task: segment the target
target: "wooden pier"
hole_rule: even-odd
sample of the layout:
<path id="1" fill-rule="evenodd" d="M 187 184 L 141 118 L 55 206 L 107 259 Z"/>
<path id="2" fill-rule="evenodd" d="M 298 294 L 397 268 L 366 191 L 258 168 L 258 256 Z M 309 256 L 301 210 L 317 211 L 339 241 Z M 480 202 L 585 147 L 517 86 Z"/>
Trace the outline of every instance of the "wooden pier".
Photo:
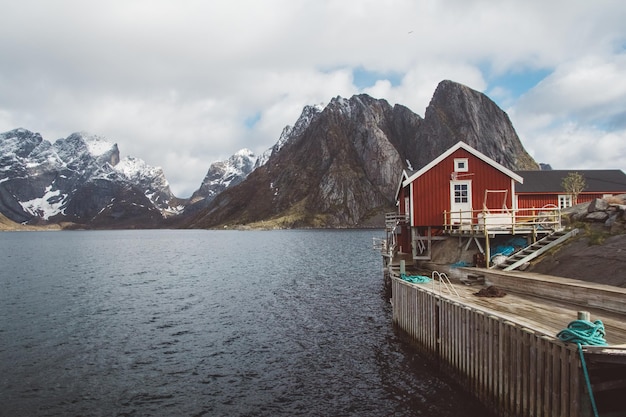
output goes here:
<path id="1" fill-rule="evenodd" d="M 487 298 L 474 295 L 481 287 L 453 283 L 454 292 L 448 291 L 436 281 L 425 284 L 412 284 L 395 277 L 391 278 L 393 315 L 394 324 L 409 337 L 419 349 L 437 360 L 441 368 L 449 374 L 498 416 L 577 417 L 595 416 L 577 345 L 563 343 L 555 335 L 577 317 L 578 310 L 590 311 L 592 320 L 600 320 L 605 324 L 608 347 L 584 347 L 594 397 L 601 417 L 626 416 L 626 314 L 622 300 L 626 300 L 626 289 L 599 285 L 551 277 L 545 281 L 529 275 L 529 281 L 499 271 L 491 277 L 490 270 L 484 269 L 486 281 L 498 281 L 498 286 L 508 293 L 503 298 Z M 608 310 L 601 305 L 603 298 L 607 301 Z M 590 305 L 579 300 L 594 300 Z"/>

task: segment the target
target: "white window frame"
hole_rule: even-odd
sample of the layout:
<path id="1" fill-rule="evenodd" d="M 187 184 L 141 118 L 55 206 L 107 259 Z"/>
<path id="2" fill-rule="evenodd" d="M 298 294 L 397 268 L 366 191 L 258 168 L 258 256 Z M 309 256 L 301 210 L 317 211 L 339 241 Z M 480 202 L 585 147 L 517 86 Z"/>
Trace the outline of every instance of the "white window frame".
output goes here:
<path id="1" fill-rule="evenodd" d="M 573 203 L 572 196 L 571 194 L 562 194 L 558 195 L 558 205 L 559 209 L 563 209 L 565 208 L 572 207 Z"/>
<path id="2" fill-rule="evenodd" d="M 467 158 L 455 158 L 454 161 L 454 172 L 468 172 L 469 170 L 468 163 L 469 159 Z"/>

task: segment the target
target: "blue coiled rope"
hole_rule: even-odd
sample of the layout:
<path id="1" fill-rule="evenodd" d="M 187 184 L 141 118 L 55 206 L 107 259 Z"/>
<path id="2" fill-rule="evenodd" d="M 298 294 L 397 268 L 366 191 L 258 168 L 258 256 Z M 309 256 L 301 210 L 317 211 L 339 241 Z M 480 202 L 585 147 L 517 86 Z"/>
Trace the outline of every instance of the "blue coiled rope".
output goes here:
<path id="1" fill-rule="evenodd" d="M 582 349 L 582 345 L 590 345 L 603 346 L 607 345 L 605 338 L 605 331 L 603 323 L 599 320 L 592 322 L 585 320 L 576 320 L 569 323 L 568 327 L 560 331 L 556 336 L 561 340 L 567 343 L 577 343 L 579 354 L 593 410 L 595 417 L 599 417 L 591 386 L 591 384 Z"/>
<path id="2" fill-rule="evenodd" d="M 576 320 L 571 322 L 570 322 L 566 329 L 561 330 L 557 335 L 558 338 L 563 341 L 569 343 L 577 343 L 583 345 L 597 345 L 602 346 L 607 345 L 605 338 L 605 329 L 602 321 L 598 320 L 592 323 L 592 322 L 585 320 Z"/>
<path id="3" fill-rule="evenodd" d="M 401 274 L 401 279 L 407 282 L 419 284 L 422 283 L 427 283 L 431 281 L 431 278 L 427 277 L 428 276 L 415 275 L 411 275 Z"/>

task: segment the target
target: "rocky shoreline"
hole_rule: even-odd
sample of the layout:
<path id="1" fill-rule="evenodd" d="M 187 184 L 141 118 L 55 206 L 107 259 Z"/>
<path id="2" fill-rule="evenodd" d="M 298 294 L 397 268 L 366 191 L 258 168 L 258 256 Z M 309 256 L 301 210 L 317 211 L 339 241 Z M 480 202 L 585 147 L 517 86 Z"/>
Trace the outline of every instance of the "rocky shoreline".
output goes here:
<path id="1" fill-rule="evenodd" d="M 588 203 L 580 204 L 562 211 L 564 223 L 571 227 L 578 227 L 581 233 L 575 238 L 556 249 L 542 256 L 530 265 L 528 271 L 545 274 L 616 286 L 626 288 L 626 232 L 626 194 L 602 199 L 596 199 Z"/>

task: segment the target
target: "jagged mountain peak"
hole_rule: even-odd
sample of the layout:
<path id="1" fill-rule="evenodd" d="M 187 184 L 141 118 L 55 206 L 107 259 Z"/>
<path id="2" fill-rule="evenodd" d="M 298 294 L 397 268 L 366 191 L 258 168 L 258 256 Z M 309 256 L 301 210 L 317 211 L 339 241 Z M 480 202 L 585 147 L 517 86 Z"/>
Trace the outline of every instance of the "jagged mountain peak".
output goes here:
<path id="1" fill-rule="evenodd" d="M 210 226 L 232 221 L 241 222 L 252 222 L 273 218 L 284 227 L 314 226 L 319 227 L 341 227 L 358 225 L 372 214 L 374 208 L 391 208 L 395 186 L 388 186 L 392 181 L 397 181 L 403 165 L 391 142 L 399 142 L 401 137 L 413 135 L 405 128 L 419 123 L 419 116 L 405 112 L 396 111 L 384 100 L 378 100 L 366 95 L 358 95 L 348 99 L 335 97 L 322 111 L 307 109 L 298 121 L 305 127 L 298 135 L 292 129 L 287 137 L 288 145 L 271 155 L 269 162 L 253 171 L 244 182 L 223 192 L 209 206 L 205 215 L 194 220 L 196 225 Z M 400 114 L 413 119 L 402 121 L 396 119 Z"/>
<path id="2" fill-rule="evenodd" d="M 23 128 L 18 128 L 7 132 L 0 133 L 0 148 L 3 154 L 7 155 L 11 154 L 22 158 L 27 156 L 38 146 L 42 143 L 43 139 L 41 135 Z"/>
<path id="3" fill-rule="evenodd" d="M 74 222 L 81 224 L 106 224 L 133 220 L 140 224 L 146 221 L 153 225 L 163 215 L 178 211 L 179 201 L 172 195 L 161 169 L 151 167 L 139 159 L 126 158 L 121 165 L 118 146 L 102 137 L 82 132 L 76 132 L 51 144 L 37 134 L 22 128 L 0 134 L 0 170 L 2 177 L 0 184 L 0 211 L 13 220 L 19 222 L 45 220 Z"/>
<path id="4" fill-rule="evenodd" d="M 339 111 L 348 115 L 353 111 L 369 111 L 369 109 L 376 108 L 382 106 L 386 108 L 391 107 L 385 99 L 378 99 L 364 93 L 354 95 L 349 98 L 345 98 L 340 96 L 337 96 L 332 99 L 327 107 L 328 111 Z"/>
<path id="5" fill-rule="evenodd" d="M 257 158 L 253 151 L 247 148 L 243 148 L 234 154 L 225 161 L 226 165 L 233 168 L 237 170 L 245 171 L 250 172 L 257 160 Z"/>
<path id="6" fill-rule="evenodd" d="M 122 174 L 129 179 L 136 179 L 147 176 L 153 177 L 154 176 L 162 176 L 163 172 L 162 168 L 149 165 L 142 159 L 128 156 L 120 160 L 114 167 L 116 171 Z"/>
<path id="7" fill-rule="evenodd" d="M 61 159 L 69 163 L 78 160 L 88 160 L 94 158 L 98 164 L 108 163 L 114 167 L 120 160 L 118 145 L 109 141 L 104 136 L 95 135 L 85 132 L 76 132 L 71 134 L 66 138 L 58 139 L 53 145 Z"/>
<path id="8" fill-rule="evenodd" d="M 287 125 L 282 131 L 277 142 L 258 157 L 255 165 L 255 169 L 267 163 L 267 162 L 271 156 L 277 153 L 288 143 L 293 139 L 301 135 L 308 127 L 322 112 L 326 107 L 320 103 L 321 104 L 308 105 L 304 106 L 302 111 L 299 117 L 293 126 Z"/>
<path id="9" fill-rule="evenodd" d="M 240 157 L 254 157 L 254 152 L 247 148 L 242 148 L 234 154 L 233 155 L 233 156 Z"/>
<path id="10" fill-rule="evenodd" d="M 460 84 L 447 80 L 440 83 L 423 118 L 401 105 L 391 106 L 386 100 L 373 98 L 365 94 L 355 95 L 348 99 L 340 96 L 334 97 L 324 109 L 310 118 L 301 117 L 303 129 L 296 135 L 293 128 L 285 128 L 279 142 L 290 144 L 271 154 L 269 163 L 260 166 L 241 183 L 217 196 L 203 212 L 197 214 L 190 223 L 195 227 L 212 227 L 220 225 L 253 223 L 263 221 L 265 225 L 276 225 L 280 227 L 353 227 L 367 221 L 371 216 L 393 208 L 395 193 L 402 168 L 420 169 L 461 139 L 493 159 L 512 169 L 535 164 L 522 147 L 507 115 L 485 95 Z"/>
<path id="11" fill-rule="evenodd" d="M 118 150 L 117 149 L 117 144 L 111 142 L 103 136 L 92 134 L 85 132 L 79 132 L 78 134 L 82 137 L 87 146 L 87 148 L 92 155 L 97 157 L 109 152 L 114 149 Z"/>
<path id="12" fill-rule="evenodd" d="M 426 145 L 411 154 L 409 158 L 416 168 L 422 167 L 441 153 L 441 149 L 447 149 L 459 141 L 463 141 L 497 162 L 513 170 L 539 170 L 539 166 L 525 150 L 507 114 L 486 95 L 454 81 L 445 80 L 439 83 L 426 110 L 423 125 L 417 136 L 417 141 Z"/>
<path id="13" fill-rule="evenodd" d="M 229 187 L 237 184 L 244 180 L 255 168 L 258 161 L 254 153 L 249 149 L 243 148 L 231 156 L 226 160 L 212 163 L 199 189 L 192 194 L 190 201 L 195 204 L 200 204 L 204 206 L 210 202 L 214 197 Z"/>
<path id="14" fill-rule="evenodd" d="M 270 157 L 278 153 L 285 145 L 302 136 L 313 123 L 318 121 L 323 113 L 330 117 L 350 117 L 353 113 L 362 115 L 369 112 L 373 116 L 376 112 L 389 110 L 392 108 L 385 99 L 376 99 L 366 94 L 360 94 L 347 98 L 337 96 L 331 99 L 327 106 L 322 103 L 304 106 L 301 114 L 293 126 L 287 125 L 283 130 L 276 144 L 264 152 L 258 159 L 255 168 L 266 164 Z M 374 107 L 378 109 L 373 113 L 369 110 Z"/>

